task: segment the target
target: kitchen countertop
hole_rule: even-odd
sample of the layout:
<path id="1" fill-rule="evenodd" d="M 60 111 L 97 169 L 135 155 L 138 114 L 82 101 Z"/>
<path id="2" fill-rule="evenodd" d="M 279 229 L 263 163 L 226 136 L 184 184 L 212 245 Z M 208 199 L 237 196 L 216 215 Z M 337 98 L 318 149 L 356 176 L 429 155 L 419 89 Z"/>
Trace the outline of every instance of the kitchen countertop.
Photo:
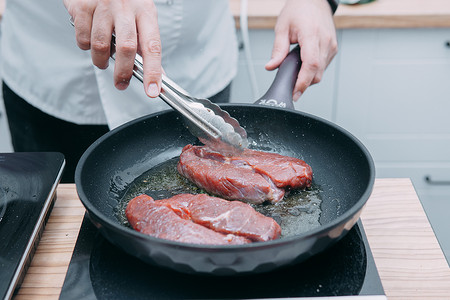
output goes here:
<path id="1" fill-rule="evenodd" d="M 426 216 L 410 179 L 400 178 L 398 179 L 376 179 L 373 192 L 361 216 L 362 222 L 388 299 L 450 299 L 450 269 Z M 58 299 L 64 280 L 85 211 L 77 195 L 75 184 L 60 184 L 57 190 L 57 199 L 43 234 L 42 238 L 23 283 L 14 299 Z"/>
<path id="2" fill-rule="evenodd" d="M 335 14 L 335 23 L 337 28 L 420 28 L 441 27 L 450 27 L 450 1 L 446 0 L 376 0 L 367 4 L 351 5 L 340 4 Z M 286 1 L 284 0 L 248 0 L 248 20 L 249 28 L 270 29 L 274 27 L 278 15 Z M 239 12 L 240 0 L 230 0 L 231 9 L 238 25 L 239 23 Z"/>

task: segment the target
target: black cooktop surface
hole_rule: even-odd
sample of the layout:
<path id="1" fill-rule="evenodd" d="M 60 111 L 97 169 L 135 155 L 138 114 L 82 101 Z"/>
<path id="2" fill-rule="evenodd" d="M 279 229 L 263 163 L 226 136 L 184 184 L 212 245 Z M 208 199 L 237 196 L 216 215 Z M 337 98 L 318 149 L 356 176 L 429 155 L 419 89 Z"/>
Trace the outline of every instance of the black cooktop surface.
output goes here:
<path id="1" fill-rule="evenodd" d="M 56 188 L 62 174 L 65 163 L 64 156 L 60 153 L 49 152 L 49 153 L 35 152 L 31 153 L 8 153 L 0 154 L 0 299 L 7 299 L 11 298 L 15 288 L 19 285 L 33 255 L 49 213 L 56 197 Z"/>
<path id="2" fill-rule="evenodd" d="M 127 254 L 104 239 L 86 216 L 85 216 L 63 287 L 60 299 L 244 299 L 335 296 L 346 295 L 385 295 L 360 221 L 343 239 L 324 252 L 309 259 L 303 263 L 259 275 L 227 277 L 212 277 L 200 275 L 189 275 L 146 264 L 134 257 Z"/>

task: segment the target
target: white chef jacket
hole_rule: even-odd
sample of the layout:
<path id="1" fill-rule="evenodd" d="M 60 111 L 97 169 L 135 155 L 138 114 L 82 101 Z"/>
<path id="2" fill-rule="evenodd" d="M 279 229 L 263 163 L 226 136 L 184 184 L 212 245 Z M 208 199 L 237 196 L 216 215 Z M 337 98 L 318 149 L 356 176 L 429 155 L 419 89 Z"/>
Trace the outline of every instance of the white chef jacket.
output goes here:
<path id="1" fill-rule="evenodd" d="M 83 51 L 77 47 L 73 28 L 69 22 L 69 16 L 61 0 L 14 0 L 6 2 L 6 8 L 2 22 L 1 51 L 2 57 L 0 63 L 2 78 L 10 88 L 32 105 L 49 114 L 61 119 L 78 124 L 107 124 L 113 128 L 138 117 L 169 108 L 162 100 L 147 98 L 141 82 L 133 78 L 125 91 L 120 91 L 115 88 L 113 82 L 113 61 L 106 70 L 101 70 L 93 66 L 89 51 Z M 191 94 L 198 97 L 209 97 L 219 92 L 229 84 L 237 71 L 237 44 L 234 23 L 227 0 L 154 0 L 157 7 L 162 46 L 162 62 L 166 75 Z"/>

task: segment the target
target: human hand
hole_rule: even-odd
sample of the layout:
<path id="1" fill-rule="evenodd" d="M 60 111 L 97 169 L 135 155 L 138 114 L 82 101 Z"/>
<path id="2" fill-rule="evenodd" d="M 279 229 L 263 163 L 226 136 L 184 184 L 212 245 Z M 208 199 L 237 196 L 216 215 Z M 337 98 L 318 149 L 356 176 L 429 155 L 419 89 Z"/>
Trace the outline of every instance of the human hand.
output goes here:
<path id="1" fill-rule="evenodd" d="M 337 44 L 336 31 L 330 6 L 326 0 L 288 0 L 282 10 L 277 20 L 275 28 L 275 39 L 271 59 L 265 66 L 267 70 L 273 70 L 277 68 L 285 58 L 289 51 L 290 44 L 298 43 L 301 49 L 300 53 L 302 64 L 293 92 L 293 98 L 295 102 L 305 91 L 310 85 L 318 83 L 322 80 L 323 73 L 337 52 Z"/>
<path id="2" fill-rule="evenodd" d="M 116 38 L 116 45 L 114 77 L 114 85 L 120 90 L 126 89 L 132 76 L 135 56 L 138 51 L 142 55 L 144 66 L 144 87 L 148 96 L 153 98 L 159 95 L 161 87 L 161 45 L 156 8 L 152 0 L 105 1 L 99 0 L 64 0 L 64 5 L 73 19 L 75 28 L 77 44 L 83 50 L 91 50 L 92 61 L 94 65 L 101 69 L 107 69 L 109 60 L 112 34 L 114 31 Z"/>

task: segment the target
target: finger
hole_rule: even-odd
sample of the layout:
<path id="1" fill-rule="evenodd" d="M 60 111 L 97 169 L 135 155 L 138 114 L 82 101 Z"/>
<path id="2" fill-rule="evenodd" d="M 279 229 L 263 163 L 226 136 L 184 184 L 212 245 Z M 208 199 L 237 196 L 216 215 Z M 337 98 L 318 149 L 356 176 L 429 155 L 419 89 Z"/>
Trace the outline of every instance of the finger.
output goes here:
<path id="1" fill-rule="evenodd" d="M 328 46 L 329 44 L 329 50 L 327 53 L 327 61 L 326 65 L 328 66 L 331 62 L 338 52 L 338 45 L 337 40 L 335 34 L 332 38 L 331 36 Z"/>
<path id="2" fill-rule="evenodd" d="M 296 83 L 294 87 L 293 94 L 293 98 L 296 102 L 299 98 L 305 91 L 314 81 L 316 76 L 320 76 L 320 57 L 316 54 L 319 53 L 319 48 L 318 43 L 314 43 L 309 40 L 309 42 L 301 46 L 301 51 L 302 63 Z"/>
<path id="3" fill-rule="evenodd" d="M 90 7 L 83 7 L 82 9 L 78 9 L 73 11 L 72 15 L 75 29 L 75 34 L 78 47 L 83 50 L 89 50 L 90 48 L 92 22 L 92 20 L 94 9 Z"/>
<path id="4" fill-rule="evenodd" d="M 106 69 L 109 64 L 109 58 L 111 54 L 111 38 L 113 30 L 113 22 L 112 18 L 105 9 L 98 7 L 94 13 L 92 25 L 91 40 L 91 53 L 92 61 L 94 65 L 101 69 Z"/>
<path id="5" fill-rule="evenodd" d="M 311 83 L 311 85 L 317 84 L 321 81 L 327 67 L 337 52 L 337 42 L 332 42 L 334 41 L 330 38 L 328 39 L 324 39 L 319 42 L 319 44 L 320 52 L 319 50 L 320 55 L 316 56 L 318 59 L 317 64 L 317 68 L 316 73 Z"/>
<path id="6" fill-rule="evenodd" d="M 114 73 L 114 84 L 119 90 L 123 90 L 127 88 L 133 73 L 134 64 L 137 48 L 137 36 L 135 18 L 133 12 L 129 11 L 125 7 L 121 7 L 122 13 L 116 14 L 114 19 L 116 40 L 115 66 Z"/>
<path id="7" fill-rule="evenodd" d="M 318 61 L 314 64 L 316 64 L 315 74 L 310 84 L 310 86 L 318 83 L 321 81 L 325 71 L 326 67 L 328 64 L 328 58 L 327 54 L 323 54 L 323 55 L 317 57 Z"/>
<path id="8" fill-rule="evenodd" d="M 268 70 L 273 70 L 277 68 L 282 62 L 287 55 L 289 51 L 290 44 L 288 28 L 281 25 L 281 29 L 276 28 L 274 43 L 271 58 L 264 67 Z"/>
<path id="9" fill-rule="evenodd" d="M 147 10 L 139 14 L 137 18 L 137 22 L 139 37 L 139 42 L 140 52 L 142 53 L 144 69 L 144 84 L 145 90 L 148 96 L 154 98 L 159 95 L 161 88 L 161 79 L 162 69 L 161 64 L 162 48 L 157 20 L 157 14 L 155 6 L 149 6 Z"/>

